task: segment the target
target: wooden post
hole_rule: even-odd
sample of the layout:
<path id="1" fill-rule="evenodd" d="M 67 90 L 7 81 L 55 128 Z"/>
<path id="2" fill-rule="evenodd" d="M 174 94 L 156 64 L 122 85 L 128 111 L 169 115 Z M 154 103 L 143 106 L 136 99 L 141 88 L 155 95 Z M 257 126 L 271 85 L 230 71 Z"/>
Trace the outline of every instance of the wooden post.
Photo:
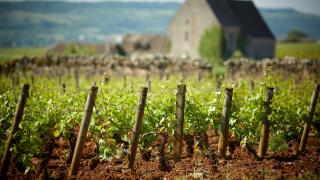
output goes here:
<path id="1" fill-rule="evenodd" d="M 264 104 L 265 108 L 265 113 L 262 122 L 261 136 L 259 146 L 258 156 L 261 158 L 266 155 L 268 147 L 269 131 L 269 122 L 268 118 L 271 113 L 271 109 L 270 104 L 271 104 L 274 92 L 274 88 L 267 88 L 267 92 L 266 97 Z"/>
<path id="2" fill-rule="evenodd" d="M 20 84 L 20 77 L 18 72 L 17 74 L 16 81 L 16 85 L 19 86 Z"/>
<path id="3" fill-rule="evenodd" d="M 181 72 L 181 75 L 180 84 L 184 84 L 186 77 L 184 72 Z"/>
<path id="4" fill-rule="evenodd" d="M 150 74 L 148 72 L 146 75 L 146 81 L 148 82 L 150 79 Z"/>
<path id="5" fill-rule="evenodd" d="M 77 65 L 75 68 L 75 79 L 76 89 L 79 90 L 80 89 L 79 80 L 79 68 Z"/>
<path id="6" fill-rule="evenodd" d="M 136 112 L 135 123 L 132 133 L 131 143 L 130 150 L 128 157 L 129 162 L 128 167 L 128 168 L 133 169 L 134 167 L 135 158 L 137 150 L 139 140 L 139 136 L 142 124 L 142 121 L 144 113 L 144 109 L 146 104 L 146 100 L 147 96 L 148 88 L 144 87 L 141 89 L 140 98 Z"/>
<path id="7" fill-rule="evenodd" d="M 70 168 L 70 176 L 76 176 L 77 174 L 77 170 L 80 163 L 82 153 L 86 139 L 87 133 L 91 118 L 92 112 L 93 114 L 93 109 L 95 104 L 98 87 L 92 85 L 91 90 L 87 98 L 86 106 L 84 111 L 85 111 L 78 136 L 75 149 L 73 156 L 72 161 Z"/>
<path id="8" fill-rule="evenodd" d="M 253 92 L 254 92 L 255 86 L 254 81 L 250 81 L 250 91 Z"/>
<path id="9" fill-rule="evenodd" d="M 222 85 L 221 79 L 218 74 L 217 76 L 216 74 L 216 92 L 220 92 L 221 88 L 221 83 Z"/>
<path id="10" fill-rule="evenodd" d="M 299 147 L 299 151 L 304 151 L 307 143 L 307 140 L 308 138 L 311 125 L 317 104 L 317 103 L 319 96 L 320 88 L 320 84 L 316 84 L 314 89 L 310 104 L 308 111 L 308 115 L 305 123 L 303 132 L 300 143 Z"/>
<path id="11" fill-rule="evenodd" d="M 10 157 L 11 155 L 10 150 L 16 131 L 18 130 L 19 124 L 21 121 L 27 98 L 29 94 L 29 90 L 30 86 L 29 84 L 24 84 L 19 99 L 18 103 L 16 107 L 16 111 L 14 117 L 12 126 L 10 131 L 9 136 L 6 142 L 5 149 L 1 160 L 0 171 L 0 179 L 6 179 L 6 174 L 8 170 L 10 161 Z"/>
<path id="12" fill-rule="evenodd" d="M 14 88 L 15 86 L 15 76 L 13 75 L 11 75 L 11 83 Z"/>
<path id="13" fill-rule="evenodd" d="M 67 93 L 66 92 L 66 84 L 64 82 L 62 85 L 63 94 Z"/>
<path id="14" fill-rule="evenodd" d="M 123 88 L 126 88 L 127 86 L 127 79 L 125 75 L 123 77 Z"/>
<path id="15" fill-rule="evenodd" d="M 31 76 L 31 80 L 32 86 L 35 82 L 34 76 Z"/>
<path id="16" fill-rule="evenodd" d="M 151 93 L 151 80 L 149 78 L 148 83 L 148 88 Z"/>
<path id="17" fill-rule="evenodd" d="M 168 81 L 170 77 L 171 76 L 167 73 L 165 76 L 165 80 Z"/>
<path id="18" fill-rule="evenodd" d="M 131 90 L 133 93 L 134 89 L 134 82 L 132 78 L 131 83 Z"/>
<path id="19" fill-rule="evenodd" d="M 201 70 L 199 73 L 198 71 L 197 81 L 200 82 L 201 82 L 201 81 L 203 77 L 202 78 L 203 75 Z"/>
<path id="20" fill-rule="evenodd" d="M 178 85 L 177 97 L 176 104 L 176 118 L 174 136 L 173 140 L 174 152 L 174 160 L 176 161 L 180 161 L 181 159 L 182 149 L 184 136 L 183 133 L 184 117 L 185 103 L 186 89 L 186 85 L 182 84 L 180 85 Z"/>
<path id="21" fill-rule="evenodd" d="M 110 80 L 110 75 L 107 73 L 105 73 L 104 78 L 104 84 L 106 85 Z"/>
<path id="22" fill-rule="evenodd" d="M 233 89 L 231 88 L 226 88 L 225 92 L 226 92 L 224 104 L 224 108 L 222 116 L 221 127 L 220 137 L 219 140 L 218 151 L 222 157 L 226 157 L 226 152 L 228 143 L 229 129 L 229 122 L 231 111 L 232 99 L 233 93 Z"/>
<path id="23" fill-rule="evenodd" d="M 60 72 L 58 74 L 58 84 L 61 85 L 62 80 L 61 76 L 62 76 Z"/>

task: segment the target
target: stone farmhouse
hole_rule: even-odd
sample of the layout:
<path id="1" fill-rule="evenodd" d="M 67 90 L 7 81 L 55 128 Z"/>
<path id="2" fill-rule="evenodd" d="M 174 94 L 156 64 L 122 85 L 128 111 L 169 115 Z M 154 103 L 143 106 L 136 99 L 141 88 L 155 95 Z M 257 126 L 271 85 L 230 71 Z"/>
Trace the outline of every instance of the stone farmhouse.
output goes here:
<path id="1" fill-rule="evenodd" d="M 224 57 L 230 57 L 234 51 L 241 50 L 244 55 L 248 57 L 257 59 L 269 57 L 270 58 L 274 57 L 275 49 L 275 38 L 258 11 L 252 1 L 248 0 L 186 0 L 185 2 L 172 20 L 170 25 L 168 35 L 170 43 L 170 54 L 173 56 L 187 55 L 191 58 L 201 58 L 201 54 L 199 52 L 199 47 L 205 32 L 210 30 L 212 28 L 221 28 L 222 33 L 221 34 L 223 53 Z M 210 39 L 210 41 L 218 41 L 218 39 Z"/>

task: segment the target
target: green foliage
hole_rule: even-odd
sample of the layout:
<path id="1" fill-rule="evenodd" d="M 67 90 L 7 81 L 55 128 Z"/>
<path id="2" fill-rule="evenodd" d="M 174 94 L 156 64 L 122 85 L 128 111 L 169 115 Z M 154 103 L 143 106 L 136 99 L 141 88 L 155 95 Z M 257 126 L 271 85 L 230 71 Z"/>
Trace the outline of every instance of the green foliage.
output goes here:
<path id="1" fill-rule="evenodd" d="M 287 36 L 285 40 L 287 42 L 300 42 L 306 39 L 308 36 L 307 34 L 299 30 L 291 30 L 293 31 L 289 31 L 287 34 Z"/>
<path id="2" fill-rule="evenodd" d="M 272 134 L 269 145 L 269 148 L 271 151 L 278 152 L 285 150 L 288 146 L 288 141 L 284 138 L 282 134 Z"/>
<path id="3" fill-rule="evenodd" d="M 207 61 L 213 63 L 219 63 L 224 54 L 224 46 L 223 29 L 219 27 L 215 26 L 214 26 L 205 31 L 205 32 L 201 38 L 199 47 L 198 51 L 202 58 L 203 58 Z"/>
<path id="4" fill-rule="evenodd" d="M 297 86 L 293 86 L 291 81 L 280 81 L 268 69 L 263 80 L 253 92 L 249 92 L 249 83 L 245 81 L 228 83 L 223 84 L 222 88 L 227 87 L 234 87 L 230 124 L 230 130 L 242 143 L 251 145 L 259 143 L 261 121 L 265 116 L 264 101 L 267 87 L 276 87 L 271 106 L 272 112 L 269 117 L 271 134 L 270 150 L 279 151 L 285 149 L 288 141 L 298 139 L 307 114 L 308 106 L 314 85 L 310 82 Z M 29 170 L 33 170 L 32 158 L 36 155 L 40 154 L 48 138 L 53 136 L 67 139 L 70 135 L 70 129 L 79 125 L 83 115 L 83 109 L 88 91 L 84 88 L 89 86 L 92 79 L 80 85 L 82 90 L 76 91 L 71 84 L 64 95 L 56 83 L 56 79 L 39 78 L 36 85 L 31 86 L 30 93 L 24 115 L 15 138 L 14 144 L 12 148 L 12 154 Z M 128 141 L 133 127 L 139 94 L 139 89 L 133 88 L 137 86 L 145 85 L 145 81 L 140 79 L 133 79 L 134 87 L 124 87 L 122 82 L 118 79 L 111 78 L 108 84 L 100 83 L 96 103 L 87 136 L 99 145 L 100 160 L 110 160 L 115 156 L 123 154 L 123 149 L 115 142 L 114 134 L 119 135 L 122 140 Z M 191 78 L 186 81 L 187 87 L 184 128 L 184 133 L 199 133 L 207 131 L 209 126 L 219 129 L 221 121 L 225 94 L 221 92 L 215 92 L 214 80 L 210 78 L 198 82 Z M 156 139 L 157 134 L 165 132 L 172 135 L 175 126 L 176 86 L 179 82 L 179 78 L 174 77 L 168 81 L 162 81 L 156 80 L 152 81 L 152 91 L 148 93 L 140 139 L 140 147 L 145 148 L 151 147 Z M 0 103 L 4 105 L 0 107 L 0 156 L 3 152 L 3 145 L 11 125 L 20 91 L 13 90 L 7 78 L 2 77 L 0 81 Z M 315 121 L 319 122 L 320 106 L 316 110 Z M 98 83 L 103 77 L 95 79 Z M 68 79 L 64 79 L 70 85 Z"/>
<path id="5" fill-rule="evenodd" d="M 254 92 L 251 94 L 244 93 L 243 88 L 244 84 L 240 84 L 234 91 L 234 95 L 232 108 L 232 112 L 230 120 L 230 127 L 237 137 L 242 140 L 242 144 L 247 144 L 251 145 L 258 142 L 260 134 L 259 128 L 263 118 L 265 114 L 263 103 L 264 105 L 264 98 L 266 90 L 264 85 L 260 86 L 259 91 Z"/>
<path id="6" fill-rule="evenodd" d="M 1 114 L 0 121 L 0 155 L 4 150 L 4 146 L 6 137 L 11 125 L 11 122 L 10 122 L 14 115 L 15 109 L 15 104 L 18 100 L 19 94 L 18 96 L 18 92 L 12 93 L 8 92 L 1 93 L 0 96 L 0 104 L 1 102 L 0 110 Z"/>
<path id="7" fill-rule="evenodd" d="M 309 99 L 312 93 L 311 82 L 307 82 L 298 88 L 292 86 L 290 81 L 286 82 L 279 82 L 276 77 L 272 74 L 270 69 L 268 69 L 265 74 L 265 78 L 257 89 L 259 89 L 251 93 L 247 93 L 248 89 L 244 88 L 249 86 L 242 82 L 235 87 L 232 111 L 232 115 L 230 121 L 231 128 L 235 135 L 241 139 L 243 144 L 254 144 L 259 141 L 260 133 L 260 126 L 262 121 L 265 116 L 265 110 L 264 105 L 266 90 L 267 87 L 277 87 L 275 90 L 271 106 L 272 112 L 268 118 L 270 122 L 270 128 L 274 134 L 276 134 L 288 141 L 298 139 L 300 132 L 307 114 Z"/>
<path id="8" fill-rule="evenodd" d="M 221 119 L 222 106 L 221 106 L 223 99 L 223 94 L 219 92 L 206 93 L 200 92 L 195 89 L 192 89 L 187 95 L 185 114 L 185 123 L 186 121 L 185 130 L 187 132 L 206 132 L 210 124 L 212 126 L 218 129 Z"/>
<path id="9" fill-rule="evenodd" d="M 141 139 L 142 145 L 142 147 L 146 148 L 151 146 L 154 141 L 156 137 L 157 133 L 161 132 L 162 133 L 166 133 L 164 132 L 171 134 L 174 132 L 175 112 L 175 95 L 174 91 L 169 91 L 167 92 L 151 93 L 148 98 L 148 101 L 146 107 L 143 126 L 142 130 L 142 134 L 147 134 L 151 132 L 153 134 L 146 135 Z"/>
<path id="10" fill-rule="evenodd" d="M 71 54 L 77 54 L 79 50 L 78 51 L 79 47 L 75 45 L 71 45 L 69 48 L 69 50 L 66 50 Z"/>
<path id="11" fill-rule="evenodd" d="M 244 55 L 241 50 L 235 50 L 232 54 L 231 58 L 238 59 L 244 57 Z"/>

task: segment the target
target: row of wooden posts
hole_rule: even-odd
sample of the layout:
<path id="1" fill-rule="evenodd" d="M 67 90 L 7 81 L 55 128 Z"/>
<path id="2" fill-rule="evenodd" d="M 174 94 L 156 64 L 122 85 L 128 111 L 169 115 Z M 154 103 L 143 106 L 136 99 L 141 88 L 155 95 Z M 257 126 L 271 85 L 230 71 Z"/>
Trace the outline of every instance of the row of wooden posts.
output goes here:
<path id="1" fill-rule="evenodd" d="M 88 95 L 84 111 L 85 112 L 82 120 L 70 169 L 69 175 L 72 177 L 76 177 L 78 167 L 80 163 L 82 153 L 86 139 L 88 130 L 96 99 L 98 90 L 98 86 L 92 86 Z M 1 160 L 0 179 L 6 177 L 9 166 L 10 158 L 10 148 L 14 139 L 14 136 L 17 131 L 22 118 L 24 109 L 29 92 L 30 84 L 24 84 L 16 109 L 12 125 L 6 144 L 4 153 Z M 183 131 L 186 91 L 186 85 L 180 84 L 178 87 L 176 105 L 176 120 L 173 140 L 174 154 L 175 161 L 180 161 L 181 157 L 184 137 Z M 148 88 L 146 87 L 142 87 L 135 118 L 135 123 L 132 132 L 133 135 L 131 141 L 130 151 L 128 157 L 129 162 L 127 167 L 133 169 L 139 141 L 139 136 L 141 129 L 143 116 L 147 98 Z M 228 143 L 229 127 L 229 120 L 231 112 L 231 108 L 233 92 L 233 88 L 226 88 L 225 98 L 221 124 L 221 130 L 218 148 L 218 151 L 222 157 L 225 157 Z M 265 111 L 262 123 L 261 136 L 259 147 L 258 155 L 261 159 L 266 155 L 268 147 L 269 129 L 269 122 L 268 117 L 271 113 L 271 109 L 270 105 L 272 101 L 274 90 L 274 88 L 267 88 L 266 98 L 264 103 L 265 107 Z M 308 114 L 305 124 L 299 147 L 299 151 L 304 151 L 306 146 L 308 137 L 318 98 L 319 97 L 320 85 L 316 85 L 312 96 Z M 65 85 L 62 86 L 65 90 Z"/>

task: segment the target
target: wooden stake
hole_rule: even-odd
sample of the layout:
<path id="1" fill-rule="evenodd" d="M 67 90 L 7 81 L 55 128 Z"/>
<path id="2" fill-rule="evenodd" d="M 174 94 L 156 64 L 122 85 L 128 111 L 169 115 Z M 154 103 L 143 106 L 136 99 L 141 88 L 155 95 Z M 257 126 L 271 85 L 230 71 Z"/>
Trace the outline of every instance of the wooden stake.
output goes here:
<path id="1" fill-rule="evenodd" d="M 11 155 L 10 150 L 14 137 L 14 136 L 17 131 L 23 115 L 23 113 L 28 95 L 29 95 L 29 91 L 30 85 L 28 84 L 24 84 L 19 99 L 18 103 L 16 107 L 16 111 L 14 117 L 12 126 L 10 131 L 9 136 L 6 142 L 5 149 L 1 160 L 0 171 L 0 179 L 6 179 L 6 174 L 8 170 L 10 162 L 10 157 Z"/>
<path id="2" fill-rule="evenodd" d="M 134 167 L 135 158 L 137 150 L 139 140 L 139 136 L 142 124 L 142 121 L 144 113 L 144 109 L 146 104 L 146 100 L 148 91 L 148 88 L 144 87 L 141 90 L 140 98 L 136 112 L 135 123 L 132 133 L 131 145 L 130 150 L 128 157 L 129 162 L 128 167 L 128 168 L 133 169 Z"/>
<path id="3" fill-rule="evenodd" d="M 76 89 L 79 90 L 80 89 L 79 80 L 79 69 L 78 65 L 75 69 L 75 79 Z"/>
<path id="4" fill-rule="evenodd" d="M 66 92 L 66 84 L 64 82 L 62 85 L 63 94 L 67 93 Z"/>
<path id="5" fill-rule="evenodd" d="M 307 143 L 307 138 L 308 140 L 309 133 L 311 126 L 311 125 L 317 104 L 317 103 L 319 96 L 320 88 L 320 84 L 316 84 L 314 89 L 310 104 L 308 111 L 308 115 L 305 123 L 303 132 L 300 143 L 299 147 L 299 151 L 304 151 Z"/>
<path id="6" fill-rule="evenodd" d="M 135 91 L 134 90 L 134 82 L 132 78 L 131 83 L 131 92 Z"/>
<path id="7" fill-rule="evenodd" d="M 34 76 L 31 76 L 31 83 L 34 84 L 35 82 Z"/>
<path id="8" fill-rule="evenodd" d="M 216 92 L 220 92 L 222 83 L 221 80 L 222 79 L 218 76 L 220 75 L 216 75 Z"/>
<path id="9" fill-rule="evenodd" d="M 125 75 L 123 77 L 123 88 L 126 88 L 127 86 L 127 79 Z"/>
<path id="10" fill-rule="evenodd" d="M 202 78 L 202 72 L 198 72 L 197 81 L 200 82 L 201 82 Z"/>
<path id="11" fill-rule="evenodd" d="M 61 76 L 62 76 L 60 72 L 58 74 L 58 84 L 61 85 L 62 80 Z"/>
<path id="12" fill-rule="evenodd" d="M 182 148 L 183 144 L 184 135 L 183 134 L 184 116 L 185 105 L 186 87 L 186 85 L 182 84 L 180 85 L 178 85 L 177 97 L 176 104 L 176 118 L 174 136 L 173 140 L 174 152 L 174 160 L 177 161 L 181 161 Z"/>
<path id="13" fill-rule="evenodd" d="M 228 143 L 229 127 L 229 122 L 231 111 L 232 99 L 233 93 L 233 89 L 231 88 L 226 88 L 225 92 L 226 92 L 224 104 L 224 109 L 223 111 L 221 125 L 221 129 L 219 141 L 218 151 L 221 155 L 222 157 L 226 157 L 226 152 Z"/>
<path id="14" fill-rule="evenodd" d="M 181 75 L 180 84 L 184 84 L 186 77 L 184 72 L 181 72 Z"/>
<path id="15" fill-rule="evenodd" d="M 70 176 L 76 176 L 77 174 L 77 170 L 80 163 L 82 153 L 86 139 L 87 133 L 89 126 L 91 118 L 92 112 L 93 114 L 93 109 L 95 105 L 96 97 L 98 89 L 98 87 L 92 85 L 91 90 L 87 98 L 86 106 L 84 111 L 85 111 L 78 136 L 75 149 L 73 156 L 71 165 L 70 170 Z"/>
<path id="16" fill-rule="evenodd" d="M 16 85 L 19 86 L 20 84 L 20 78 L 19 73 L 17 73 L 16 80 Z"/>
<path id="17" fill-rule="evenodd" d="M 255 86 L 254 81 L 250 81 L 250 91 L 253 92 L 254 92 Z"/>
<path id="18" fill-rule="evenodd" d="M 261 136 L 260 141 L 258 155 L 261 158 L 266 155 L 268 147 L 269 131 L 269 122 L 268 118 L 271 113 L 271 109 L 270 104 L 271 104 L 274 92 L 274 88 L 267 88 L 267 90 L 266 99 L 264 103 L 265 107 L 265 113 L 262 122 Z"/>
<path id="19" fill-rule="evenodd" d="M 151 93 L 151 80 L 149 79 L 147 83 L 148 83 L 148 88 Z"/>

